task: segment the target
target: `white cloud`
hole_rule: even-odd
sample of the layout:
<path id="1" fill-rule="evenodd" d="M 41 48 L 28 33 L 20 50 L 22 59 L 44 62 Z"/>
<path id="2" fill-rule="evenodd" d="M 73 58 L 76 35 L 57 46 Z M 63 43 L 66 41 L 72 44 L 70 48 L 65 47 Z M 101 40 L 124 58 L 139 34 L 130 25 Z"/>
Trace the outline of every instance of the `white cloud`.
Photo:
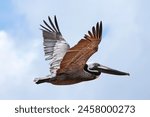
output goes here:
<path id="1" fill-rule="evenodd" d="M 23 83 L 24 79 L 27 75 L 27 73 L 30 78 L 30 76 L 29 71 L 33 68 L 32 64 L 35 59 L 37 56 L 35 50 L 36 52 L 36 47 L 37 45 L 35 43 L 30 46 L 26 45 L 25 46 L 27 49 L 28 47 L 31 48 L 27 51 L 20 50 L 23 48 L 17 48 L 17 46 L 14 40 L 15 40 L 14 38 L 10 36 L 7 32 L 3 31 L 0 31 L 0 88 L 4 87 L 6 88 L 3 88 L 4 92 L 7 88 L 7 85 L 9 88 L 9 85 L 18 85 Z M 23 53 L 20 53 L 21 52 Z"/>

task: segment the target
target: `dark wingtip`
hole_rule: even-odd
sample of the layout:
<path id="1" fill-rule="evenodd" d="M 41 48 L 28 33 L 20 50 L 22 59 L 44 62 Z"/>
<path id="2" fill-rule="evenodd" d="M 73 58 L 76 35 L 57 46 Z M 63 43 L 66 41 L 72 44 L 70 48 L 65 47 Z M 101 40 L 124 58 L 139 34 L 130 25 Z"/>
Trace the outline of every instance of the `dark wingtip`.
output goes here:
<path id="1" fill-rule="evenodd" d="M 92 28 L 93 33 L 94 37 L 98 38 L 99 40 L 101 38 L 102 34 L 102 21 L 98 22 L 97 22 L 95 27 Z"/>
<path id="2" fill-rule="evenodd" d="M 94 26 L 93 25 L 92 30 L 94 37 L 96 37 L 96 31 Z"/>
<path id="3" fill-rule="evenodd" d="M 92 35 L 91 31 L 88 31 L 89 36 L 92 37 L 93 37 L 93 33 Z"/>
<path id="4" fill-rule="evenodd" d="M 43 30 L 46 31 L 51 32 L 51 30 L 47 28 L 40 24 L 41 28 L 40 28 L 43 32 Z"/>
<path id="5" fill-rule="evenodd" d="M 57 19 L 56 15 L 54 15 L 54 19 Z"/>
<path id="6" fill-rule="evenodd" d="M 50 17 L 48 15 L 49 22 L 51 25 L 54 31 L 54 32 L 58 32 L 55 26 L 56 24 L 54 26 L 54 24 Z M 55 21 L 55 16 L 54 19 Z"/>
<path id="7" fill-rule="evenodd" d="M 58 24 L 56 15 L 54 15 L 54 19 L 57 30 L 60 34 L 61 34 Z"/>
<path id="8" fill-rule="evenodd" d="M 102 36 L 102 21 L 100 21 L 99 30 L 99 38 L 103 37 Z"/>
<path id="9" fill-rule="evenodd" d="M 44 20 L 43 21 L 43 22 L 45 25 L 46 26 L 40 25 L 42 28 L 42 30 L 45 30 L 51 32 L 55 32 L 61 34 L 60 29 L 59 31 L 59 27 L 57 21 L 56 15 L 54 15 L 54 24 L 50 16 L 48 16 L 48 18 L 50 25 Z"/>
<path id="10" fill-rule="evenodd" d="M 96 27 L 96 35 L 98 39 L 100 37 L 99 30 L 100 30 L 99 26 L 99 22 L 97 22 Z"/>
<path id="11" fill-rule="evenodd" d="M 98 22 L 95 24 L 97 25 L 92 27 L 92 31 L 88 31 L 88 37 L 86 34 L 85 38 L 89 37 L 94 38 L 101 39 L 102 33 L 102 21 Z"/>
<path id="12" fill-rule="evenodd" d="M 102 27 L 103 29 L 102 25 L 102 21 L 100 21 L 100 30 L 102 34 Z"/>

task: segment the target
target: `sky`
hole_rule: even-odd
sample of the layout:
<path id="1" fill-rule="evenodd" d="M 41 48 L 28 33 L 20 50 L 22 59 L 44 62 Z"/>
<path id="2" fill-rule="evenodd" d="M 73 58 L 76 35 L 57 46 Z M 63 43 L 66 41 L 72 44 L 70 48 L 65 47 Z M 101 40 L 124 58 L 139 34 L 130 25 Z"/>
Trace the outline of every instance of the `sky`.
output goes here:
<path id="1" fill-rule="evenodd" d="M 150 77 L 149 73 L 150 59 L 150 32 L 149 34 L 150 20 L 149 8 L 150 1 L 146 0 L 73 0 L 20 0 L 2 0 L 0 6 L 0 90 L 0 99 L 2 100 L 6 99 L 19 100 L 62 100 L 88 100 L 86 99 L 95 100 L 105 99 L 118 100 L 123 99 L 130 100 L 145 100 L 150 99 Z M 42 19 L 47 20 L 48 15 L 53 18 L 55 14 L 57 17 L 60 29 L 64 37 L 71 46 L 75 45 L 87 32 L 94 25 L 99 21 L 103 21 L 103 35 L 102 40 L 99 46 L 99 51 L 90 58 L 88 62 L 96 62 L 122 71 L 129 72 L 131 76 L 116 76 L 104 74 L 101 74 L 99 78 L 95 80 L 67 86 L 57 86 L 50 84 L 42 84 L 38 85 L 34 84 L 33 79 L 42 76 L 47 76 L 49 73 L 49 66 L 48 61 L 45 61 L 44 56 L 42 34 L 40 28 L 40 24 L 43 24 Z"/>

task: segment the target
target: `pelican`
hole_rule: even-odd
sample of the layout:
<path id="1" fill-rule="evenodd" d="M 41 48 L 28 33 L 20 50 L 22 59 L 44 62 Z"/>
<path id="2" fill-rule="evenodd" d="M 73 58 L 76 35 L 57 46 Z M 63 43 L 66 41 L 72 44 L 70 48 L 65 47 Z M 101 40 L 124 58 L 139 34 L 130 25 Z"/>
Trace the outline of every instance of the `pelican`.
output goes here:
<path id="1" fill-rule="evenodd" d="M 63 37 L 60 31 L 57 20 L 56 16 L 54 16 L 54 20 L 52 22 L 52 20 L 48 15 L 48 19 L 49 23 L 47 23 L 44 19 L 43 21 L 45 25 L 45 26 L 41 25 L 40 24 L 43 35 L 44 42 L 43 43 L 44 47 L 45 59 L 50 61 L 50 75 L 43 77 L 35 78 L 34 81 L 36 84 L 45 83 L 50 83 L 56 85 L 69 85 L 79 83 L 84 81 L 88 81 L 96 79 L 103 73 L 111 74 L 116 75 L 129 75 L 129 73 L 124 72 L 107 67 L 102 65 L 98 63 L 87 64 L 88 59 L 98 50 L 98 46 L 102 39 L 102 21 L 98 22 L 97 22 L 96 26 L 93 26 L 91 30 L 86 34 L 84 36 L 76 45 L 70 48 L 69 44 L 66 41 Z"/>

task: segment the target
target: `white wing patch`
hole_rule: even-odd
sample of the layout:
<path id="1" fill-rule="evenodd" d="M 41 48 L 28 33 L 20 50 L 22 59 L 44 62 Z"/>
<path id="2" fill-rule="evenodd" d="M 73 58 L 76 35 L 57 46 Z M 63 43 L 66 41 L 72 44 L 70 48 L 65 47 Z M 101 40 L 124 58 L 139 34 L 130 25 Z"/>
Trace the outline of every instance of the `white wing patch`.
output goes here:
<path id="1" fill-rule="evenodd" d="M 66 42 L 65 40 L 51 40 L 48 42 L 44 42 L 44 46 L 45 46 L 44 48 L 45 56 L 48 56 L 44 59 L 49 60 L 50 60 L 50 72 L 52 77 L 55 77 L 56 75 L 57 70 L 60 68 L 60 64 L 64 56 L 69 48 L 69 46 Z"/>
<path id="2" fill-rule="evenodd" d="M 56 17 L 55 15 L 54 20 L 54 24 L 52 21 L 50 17 L 48 17 L 49 21 L 49 25 L 44 19 L 43 21 L 45 25 L 46 26 L 40 25 L 42 28 L 44 41 L 43 43 L 44 47 L 44 51 L 46 58 L 44 59 L 49 60 L 50 60 L 50 73 L 52 74 L 48 75 L 48 77 L 52 77 L 51 78 L 56 76 L 57 71 L 60 67 L 61 62 L 68 49 L 70 48 L 66 41 L 65 40 L 62 36 L 61 32 L 60 32 Z"/>

